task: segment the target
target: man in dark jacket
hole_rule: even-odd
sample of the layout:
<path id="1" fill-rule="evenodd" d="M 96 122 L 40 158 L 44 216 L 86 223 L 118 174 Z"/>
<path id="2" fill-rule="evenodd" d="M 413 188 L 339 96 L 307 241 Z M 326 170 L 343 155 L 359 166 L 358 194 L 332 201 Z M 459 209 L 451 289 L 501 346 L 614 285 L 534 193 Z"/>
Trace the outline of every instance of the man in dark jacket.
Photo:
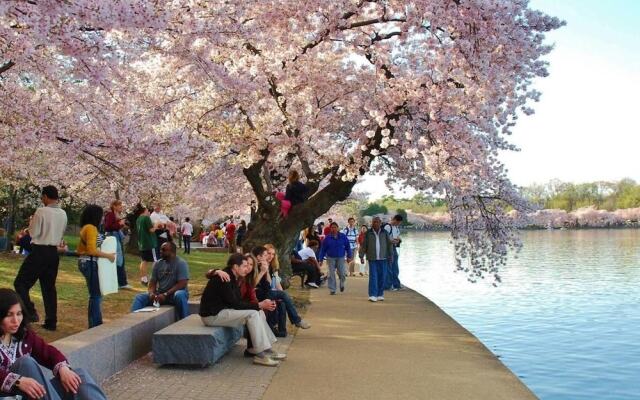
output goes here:
<path id="1" fill-rule="evenodd" d="M 366 256 L 369 263 L 369 302 L 384 301 L 384 292 L 385 278 L 387 274 L 388 263 L 393 262 L 393 245 L 390 237 L 387 231 L 381 227 L 381 218 L 375 217 L 372 221 L 372 228 L 368 230 L 359 251 L 361 263 L 364 263 L 364 257 Z"/>
<path id="2" fill-rule="evenodd" d="M 249 271 L 245 256 L 235 253 L 229 257 L 225 271 L 230 277 L 229 281 L 225 282 L 217 275 L 210 279 L 202 295 L 200 307 L 200 315 L 205 326 L 221 326 L 234 327 L 240 325 L 246 325 L 254 347 L 246 350 L 255 355 L 253 359 L 254 363 L 267 366 L 279 366 L 279 360 L 285 359 L 287 355 L 277 353 L 272 350 L 272 346 L 276 339 L 267 323 L 263 308 L 273 308 L 273 300 L 266 299 L 257 304 L 242 300 L 238 281 L 246 276 Z"/>

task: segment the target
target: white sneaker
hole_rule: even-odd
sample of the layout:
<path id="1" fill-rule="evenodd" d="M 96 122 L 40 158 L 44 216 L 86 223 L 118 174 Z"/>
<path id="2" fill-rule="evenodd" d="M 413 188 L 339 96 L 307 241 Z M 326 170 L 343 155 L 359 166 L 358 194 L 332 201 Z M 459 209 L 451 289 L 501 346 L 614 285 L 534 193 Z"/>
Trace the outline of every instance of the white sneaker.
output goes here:
<path id="1" fill-rule="evenodd" d="M 371 302 L 377 302 L 378 298 L 374 296 L 371 296 L 367 299 Z"/>
<path id="2" fill-rule="evenodd" d="M 319 288 L 317 284 L 313 282 L 310 282 L 305 285 L 315 288 Z"/>
<path id="3" fill-rule="evenodd" d="M 300 328 L 303 329 L 308 329 L 312 326 L 310 324 L 303 320 L 302 320 L 296 324 L 295 325 Z"/>
<path id="4" fill-rule="evenodd" d="M 384 297 L 382 296 L 378 296 L 377 299 L 377 301 L 384 301 Z"/>

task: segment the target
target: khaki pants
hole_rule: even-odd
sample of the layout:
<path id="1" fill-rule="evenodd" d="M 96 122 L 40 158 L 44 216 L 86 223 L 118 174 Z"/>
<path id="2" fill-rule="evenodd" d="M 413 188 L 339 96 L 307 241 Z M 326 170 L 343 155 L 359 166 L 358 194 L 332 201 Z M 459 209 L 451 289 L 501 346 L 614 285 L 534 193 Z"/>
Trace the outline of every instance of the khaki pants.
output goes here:
<path id="1" fill-rule="evenodd" d="M 273 344 L 277 341 L 266 321 L 266 317 L 263 311 L 247 310 L 223 309 L 216 316 L 202 317 L 202 320 L 205 326 L 235 327 L 239 325 L 246 325 L 248 329 L 253 345 L 253 349 L 247 349 L 253 353 L 259 353 L 271 348 Z"/>

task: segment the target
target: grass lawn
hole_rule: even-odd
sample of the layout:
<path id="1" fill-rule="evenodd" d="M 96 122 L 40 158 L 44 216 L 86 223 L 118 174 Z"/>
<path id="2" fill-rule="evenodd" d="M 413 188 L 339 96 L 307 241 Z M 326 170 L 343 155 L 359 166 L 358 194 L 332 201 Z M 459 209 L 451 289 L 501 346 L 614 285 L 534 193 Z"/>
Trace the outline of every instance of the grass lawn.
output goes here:
<path id="1" fill-rule="evenodd" d="M 58 320 L 56 332 L 50 332 L 40 328 L 38 324 L 33 324 L 33 328 L 49 342 L 88 329 L 87 314 L 88 293 L 84 277 L 79 271 L 77 265 L 77 258 L 65 256 L 61 258 L 57 281 L 58 303 Z M 129 312 L 133 297 L 137 294 L 146 292 L 146 288 L 139 283 L 138 275 L 139 257 L 127 254 L 125 265 L 127 272 L 129 283 L 133 286 L 133 290 L 122 290 L 116 294 L 105 296 L 102 303 L 103 313 L 103 322 L 106 323 Z M 178 255 L 186 260 L 189 266 L 190 272 L 189 292 L 192 299 L 200 296 L 207 282 L 204 275 L 209 268 L 223 268 L 229 255 L 221 253 L 200 252 L 194 249 L 190 255 L 184 255 L 178 248 Z M 13 282 L 24 257 L 11 253 L 0 253 L 0 287 L 13 288 Z M 288 291 L 298 305 L 304 307 L 309 298 L 307 290 L 300 290 L 296 278 L 293 285 Z M 30 295 L 41 317 L 44 318 L 44 311 L 39 283 L 31 289 Z M 79 237 L 65 236 L 65 240 L 71 249 L 76 249 Z"/>

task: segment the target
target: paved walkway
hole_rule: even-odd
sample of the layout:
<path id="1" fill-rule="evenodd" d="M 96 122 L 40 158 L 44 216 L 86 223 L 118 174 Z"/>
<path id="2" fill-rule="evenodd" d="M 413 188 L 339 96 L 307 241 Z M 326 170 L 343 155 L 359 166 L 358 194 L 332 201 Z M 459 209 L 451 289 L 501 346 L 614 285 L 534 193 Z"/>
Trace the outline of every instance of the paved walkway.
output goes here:
<path id="1" fill-rule="evenodd" d="M 383 399 L 504 400 L 537 399 L 527 387 L 473 336 L 431 302 L 411 290 L 385 293 L 385 302 L 370 303 L 366 300 L 367 280 L 362 278 L 348 279 L 345 293 L 330 296 L 325 288 L 313 292 L 312 305 L 305 318 L 313 325 L 311 329 L 298 333 L 288 352 L 288 360 L 282 365 L 265 393 L 263 400 L 280 400 L 288 398 L 294 393 L 296 399 Z"/>
<path id="2" fill-rule="evenodd" d="M 272 367 L 266 367 L 254 365 L 251 359 L 242 357 L 246 344 L 245 339 L 241 339 L 232 350 L 214 365 L 206 368 L 166 367 L 160 367 L 152 362 L 152 358 L 150 354 L 132 364 L 124 370 L 104 382 L 103 387 L 110 400 L 174 399 L 185 400 L 256 400 L 261 399 L 266 389 L 277 369 Z M 287 338 L 280 338 L 275 347 L 278 351 L 286 353 L 293 337 L 291 335 Z"/>
<path id="3" fill-rule="evenodd" d="M 286 399 L 376 399 L 501 400 L 525 400 L 537 398 L 497 358 L 474 337 L 431 302 L 411 290 L 387 293 L 385 302 L 369 303 L 366 298 L 367 282 L 366 278 L 349 278 L 346 292 L 331 297 L 325 288 L 312 291 L 312 304 L 304 318 L 313 325 L 311 329 L 298 331 L 294 341 L 291 337 L 278 341 L 277 350 L 288 354 L 288 358 L 278 369 L 251 365 L 251 359 L 243 358 L 244 338 L 216 365 L 203 369 L 157 367 L 149 356 L 145 357 L 107 381 L 104 386 L 111 400 L 129 400 L 147 398 L 180 399 L 184 400 L 247 399 L 281 400 Z"/>

